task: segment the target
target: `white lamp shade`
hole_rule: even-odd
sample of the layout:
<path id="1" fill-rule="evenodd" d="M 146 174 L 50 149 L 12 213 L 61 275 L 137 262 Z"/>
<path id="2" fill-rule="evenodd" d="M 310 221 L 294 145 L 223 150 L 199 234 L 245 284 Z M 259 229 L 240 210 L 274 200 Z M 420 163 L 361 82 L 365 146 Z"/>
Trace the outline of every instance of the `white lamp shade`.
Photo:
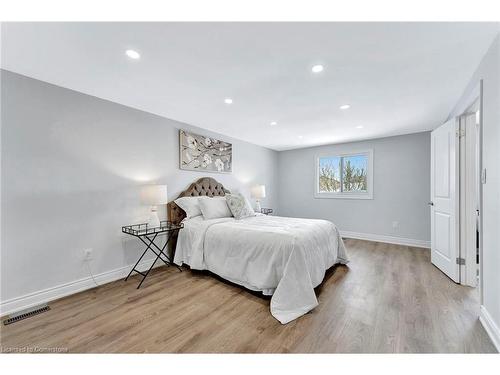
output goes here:
<path id="1" fill-rule="evenodd" d="M 257 199 L 261 199 L 266 197 L 266 194 L 265 185 L 256 185 L 258 186 L 254 186 L 251 190 L 251 194 L 253 198 Z"/>
<path id="2" fill-rule="evenodd" d="M 168 203 L 167 192 L 167 185 L 144 185 L 141 189 L 141 202 L 146 205 L 150 205 L 154 206 L 159 205 L 163 205 Z"/>

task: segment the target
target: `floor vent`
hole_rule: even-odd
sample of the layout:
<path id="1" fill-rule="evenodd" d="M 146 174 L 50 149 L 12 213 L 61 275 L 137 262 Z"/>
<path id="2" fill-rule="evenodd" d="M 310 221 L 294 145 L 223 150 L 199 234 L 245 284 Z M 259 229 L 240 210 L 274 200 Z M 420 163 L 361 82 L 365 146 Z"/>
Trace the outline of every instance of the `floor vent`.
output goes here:
<path id="1" fill-rule="evenodd" d="M 4 320 L 3 323 L 4 325 L 8 325 L 28 318 L 42 313 L 47 311 L 50 310 L 50 306 L 49 306 L 45 304 L 43 305 L 39 305 L 32 308 L 28 309 L 9 315 L 9 318 Z"/>

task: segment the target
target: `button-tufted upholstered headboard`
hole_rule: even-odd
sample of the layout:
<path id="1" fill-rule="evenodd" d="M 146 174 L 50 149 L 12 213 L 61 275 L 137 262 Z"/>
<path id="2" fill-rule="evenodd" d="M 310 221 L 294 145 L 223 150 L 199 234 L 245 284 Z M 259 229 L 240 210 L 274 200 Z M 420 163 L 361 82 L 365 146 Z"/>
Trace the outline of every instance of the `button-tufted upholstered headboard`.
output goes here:
<path id="1" fill-rule="evenodd" d="M 230 191 L 224 188 L 222 184 L 218 182 L 214 179 L 209 177 L 204 177 L 191 184 L 187 189 L 180 194 L 178 198 L 188 196 L 207 196 L 211 197 L 216 196 L 223 196 L 230 193 Z M 173 201 L 167 204 L 167 208 L 168 220 L 176 224 L 180 223 L 186 216 L 185 212 Z"/>

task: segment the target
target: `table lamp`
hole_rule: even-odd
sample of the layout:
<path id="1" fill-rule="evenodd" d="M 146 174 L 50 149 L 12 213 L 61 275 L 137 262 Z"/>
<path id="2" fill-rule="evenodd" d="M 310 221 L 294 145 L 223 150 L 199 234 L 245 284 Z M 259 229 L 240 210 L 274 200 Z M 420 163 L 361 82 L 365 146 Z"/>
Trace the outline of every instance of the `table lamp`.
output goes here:
<path id="1" fill-rule="evenodd" d="M 251 196 L 256 199 L 256 203 L 255 210 L 260 213 L 261 211 L 260 199 L 265 198 L 266 196 L 265 185 L 256 185 L 258 186 L 254 186 L 251 190 Z"/>
<path id="2" fill-rule="evenodd" d="M 157 212 L 157 205 L 163 205 L 168 203 L 167 192 L 167 185 L 144 185 L 141 189 L 141 202 L 146 205 L 150 205 L 151 209 L 149 219 L 147 223 L 149 227 L 160 227 L 160 221 Z"/>

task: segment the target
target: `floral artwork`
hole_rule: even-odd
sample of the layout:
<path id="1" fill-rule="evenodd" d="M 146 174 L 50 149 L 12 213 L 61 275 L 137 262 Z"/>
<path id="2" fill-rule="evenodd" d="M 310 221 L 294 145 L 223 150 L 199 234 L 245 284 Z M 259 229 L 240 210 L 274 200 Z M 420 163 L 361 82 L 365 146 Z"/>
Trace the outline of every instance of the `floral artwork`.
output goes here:
<path id="1" fill-rule="evenodd" d="M 232 144 L 206 136 L 190 133 L 180 129 L 180 169 L 208 172 L 232 173 Z"/>

